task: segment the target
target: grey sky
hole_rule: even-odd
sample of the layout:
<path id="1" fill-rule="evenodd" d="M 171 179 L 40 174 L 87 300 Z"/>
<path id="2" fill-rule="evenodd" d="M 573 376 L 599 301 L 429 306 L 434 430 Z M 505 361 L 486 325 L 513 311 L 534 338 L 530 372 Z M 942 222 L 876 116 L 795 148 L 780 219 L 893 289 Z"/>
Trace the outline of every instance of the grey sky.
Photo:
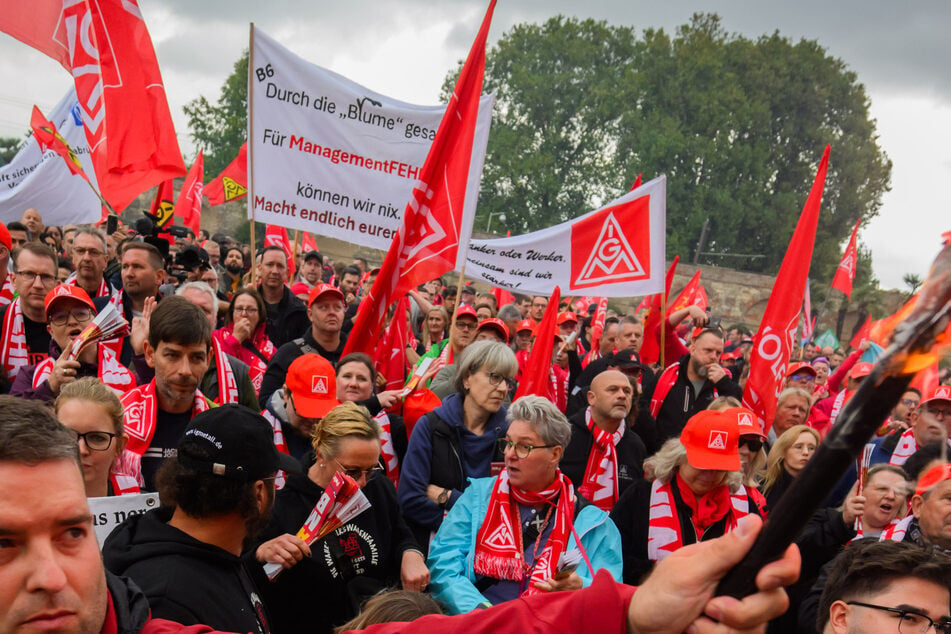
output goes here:
<path id="1" fill-rule="evenodd" d="M 697 11 L 718 12 L 726 30 L 752 37 L 777 31 L 795 40 L 803 37 L 818 40 L 831 54 L 843 59 L 865 84 L 883 146 L 894 163 L 892 186 L 878 217 L 860 232 L 861 240 L 872 249 L 875 272 L 885 287 L 900 287 L 903 273 L 925 273 L 938 248 L 939 233 L 951 229 L 951 66 L 951 3 L 940 0 L 909 2 L 802 0 L 798 2 L 719 0 L 703 2 L 624 0 L 500 0 L 490 34 L 491 43 L 519 21 L 541 22 L 556 14 L 606 20 L 614 24 L 673 30 Z M 180 106 L 201 94 L 213 100 L 241 50 L 247 46 L 250 21 L 306 59 L 336 71 L 379 92 L 416 103 L 436 103 L 444 74 L 465 56 L 485 9 L 486 0 L 349 0 L 345 2 L 286 0 L 213 0 L 139 0 L 157 51 L 183 151 L 190 157 L 193 152 Z M 69 87 L 70 77 L 56 64 L 8 37 L 0 35 L 0 135 L 19 134 L 26 128 L 32 102 L 49 109 Z"/>

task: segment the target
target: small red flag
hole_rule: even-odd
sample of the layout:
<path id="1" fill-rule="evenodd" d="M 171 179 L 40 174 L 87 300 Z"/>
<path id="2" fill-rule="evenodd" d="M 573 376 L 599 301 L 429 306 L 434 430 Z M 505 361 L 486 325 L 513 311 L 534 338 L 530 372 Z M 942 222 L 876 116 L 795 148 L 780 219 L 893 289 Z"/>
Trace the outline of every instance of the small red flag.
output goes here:
<path id="1" fill-rule="evenodd" d="M 492 287 L 490 292 L 496 297 L 497 305 L 499 307 L 515 302 L 514 297 L 508 290 L 496 287 Z"/>
<path id="2" fill-rule="evenodd" d="M 288 234 L 286 228 L 280 226 L 268 224 L 266 230 L 264 241 L 264 246 L 278 246 L 282 248 L 286 255 L 288 263 L 288 277 L 293 277 L 296 273 L 296 265 Z"/>
<path id="3" fill-rule="evenodd" d="M 695 303 L 695 296 L 700 284 L 701 271 L 698 269 L 691 279 L 674 300 L 674 301 L 668 304 L 666 316 L 669 317 L 672 313 L 685 308 Z"/>
<path id="4" fill-rule="evenodd" d="M 918 389 L 924 395 L 931 394 L 939 385 L 939 365 L 937 360 L 934 363 L 916 373 L 909 386 Z"/>
<path id="5" fill-rule="evenodd" d="M 848 244 L 836 271 L 832 282 L 831 287 L 841 291 L 850 299 L 857 261 L 857 233 L 861 221 L 861 217 L 856 223 L 854 227 Z"/>
<path id="6" fill-rule="evenodd" d="M 871 331 L 871 317 L 869 314 L 861 327 L 855 333 L 849 344 L 852 349 L 858 349 L 862 342 L 869 339 Z"/>
<path id="7" fill-rule="evenodd" d="M 54 124 L 45 117 L 38 107 L 34 104 L 31 119 L 31 128 L 42 152 L 52 150 L 62 157 L 67 167 L 72 174 L 80 174 L 88 183 L 89 178 L 86 174 L 78 158 L 66 141 L 59 133 Z"/>
<path id="8" fill-rule="evenodd" d="M 206 185 L 204 193 L 208 200 L 209 205 L 214 206 L 235 200 L 247 195 L 247 141 L 241 147 L 236 158 L 214 179 Z"/>
<path id="9" fill-rule="evenodd" d="M 632 191 L 636 189 L 641 186 L 642 182 L 642 174 L 640 173 L 639 172 L 632 186 L 630 191 Z"/>
<path id="10" fill-rule="evenodd" d="M 705 289 L 702 284 L 698 284 L 698 286 L 694 295 L 694 299 L 692 303 L 697 306 L 702 310 L 706 310 L 708 306 L 708 298 L 707 293 Z"/>
<path id="11" fill-rule="evenodd" d="M 197 237 L 200 227 L 203 179 L 203 154 L 200 149 L 198 154 L 188 173 L 174 209 L 174 216 L 181 218 L 183 225 L 191 229 Z"/>
<path id="12" fill-rule="evenodd" d="M 169 179 L 159 184 L 149 212 L 158 218 L 158 227 L 164 227 L 172 221 L 174 209 L 174 197 L 173 180 Z"/>
<path id="13" fill-rule="evenodd" d="M 376 348 L 374 363 L 377 370 L 386 380 L 385 390 L 401 389 L 405 383 L 407 366 L 406 349 L 408 335 L 407 324 L 407 316 L 409 309 L 409 301 L 408 296 L 403 296 L 397 303 L 395 311 L 389 325 L 386 330 L 380 345 Z"/>
<path id="14" fill-rule="evenodd" d="M 313 235 L 309 232 L 304 232 L 302 238 L 302 252 L 306 254 L 311 251 L 319 251 L 316 241 Z"/>
<path id="15" fill-rule="evenodd" d="M 523 370 L 517 390 L 513 400 L 529 394 L 551 399 L 555 396 L 550 393 L 550 377 L 554 348 L 554 337 L 557 332 L 557 323 L 558 306 L 560 302 L 560 288 L 556 286 L 547 306 L 544 316 L 535 330 L 535 338 L 529 357 Z"/>
<path id="16" fill-rule="evenodd" d="M 644 323 L 645 334 L 640 352 L 642 362 L 648 364 L 658 363 L 660 359 L 660 343 L 652 334 L 661 326 L 661 293 L 652 295 L 651 307 Z M 666 274 L 665 287 L 665 295 L 669 296 L 675 271 L 680 257 L 676 255 Z"/>
<path id="17" fill-rule="evenodd" d="M 789 361 L 794 343 L 813 251 L 829 157 L 830 147 L 826 146 L 812 187 L 797 224 L 778 274 L 758 331 L 754 339 L 754 346 L 750 359 L 750 372 L 745 388 L 743 404 L 757 415 L 767 431 L 771 427 L 778 397 L 783 385 L 785 369 Z"/>
<path id="18" fill-rule="evenodd" d="M 608 297 L 599 297 L 597 303 L 597 307 L 591 323 L 591 332 L 590 349 L 581 364 L 585 366 L 593 360 L 599 357 L 600 340 L 603 334 L 606 317 L 606 313 L 608 302 Z"/>

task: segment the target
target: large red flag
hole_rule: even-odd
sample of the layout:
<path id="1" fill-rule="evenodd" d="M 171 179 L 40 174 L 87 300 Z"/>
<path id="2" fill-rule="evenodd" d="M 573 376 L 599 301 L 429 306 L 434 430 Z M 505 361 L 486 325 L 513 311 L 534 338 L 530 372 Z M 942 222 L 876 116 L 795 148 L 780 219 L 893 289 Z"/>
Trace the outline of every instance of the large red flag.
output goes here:
<path id="1" fill-rule="evenodd" d="M 203 179 L 203 154 L 200 149 L 198 154 L 188 173 L 174 208 L 174 216 L 181 218 L 184 226 L 190 228 L 197 236 L 200 227 Z"/>
<path id="2" fill-rule="evenodd" d="M 377 370 L 386 380 L 385 390 L 401 389 L 404 385 L 407 365 L 406 348 L 408 335 L 407 324 L 407 317 L 409 309 L 409 301 L 408 296 L 403 296 L 397 303 L 392 319 L 375 353 L 374 363 Z"/>
<path id="3" fill-rule="evenodd" d="M 136 0 L 35 0 L 28 2 L 7 2 L 0 13 L 0 29 L 58 61 L 73 77 L 100 192 L 116 211 L 121 211 L 142 192 L 167 179 L 184 175 L 186 171 L 178 144 L 152 42 Z"/>
<path id="4" fill-rule="evenodd" d="M 558 306 L 560 302 L 560 288 L 556 286 L 547 307 L 542 319 L 535 330 L 535 339 L 528 359 L 521 375 L 520 381 L 513 400 L 529 394 L 550 398 L 550 377 L 554 348 L 554 337 L 557 332 L 557 322 Z"/>
<path id="5" fill-rule="evenodd" d="M 236 200 L 247 195 L 247 141 L 241 147 L 236 158 L 214 179 L 205 186 L 204 194 L 208 199 L 209 205 L 213 206 Z"/>
<path id="6" fill-rule="evenodd" d="M 669 317 L 672 313 L 685 308 L 695 303 L 695 296 L 700 285 L 701 272 L 699 268 L 674 300 L 668 304 L 666 316 Z"/>
<path id="7" fill-rule="evenodd" d="M 419 175 L 420 179 L 404 212 L 401 227 L 387 253 L 378 276 L 366 299 L 362 302 L 344 352 L 370 352 L 376 346 L 387 307 L 396 298 L 423 283 L 454 269 L 465 244 L 460 245 L 460 233 L 469 229 L 462 227 L 466 195 L 469 187 L 479 188 L 478 179 L 470 183 L 470 167 L 473 143 L 484 72 L 486 40 L 496 1 L 491 0 L 480 29 L 461 71 L 429 152 Z"/>
<path id="8" fill-rule="evenodd" d="M 296 265 L 294 257 L 286 227 L 268 224 L 265 231 L 264 246 L 279 246 L 284 250 L 288 263 L 288 276 L 293 277 L 296 272 Z"/>
<path id="9" fill-rule="evenodd" d="M 848 244 L 834 276 L 831 287 L 841 291 L 850 299 L 854 277 L 856 272 L 857 254 L 857 232 L 861 221 L 861 217 L 856 223 L 854 227 Z"/>
<path id="10" fill-rule="evenodd" d="M 76 154 L 57 130 L 54 124 L 45 117 L 38 107 L 34 104 L 31 119 L 31 128 L 42 152 L 52 149 L 62 158 L 71 173 L 80 175 L 89 183 L 89 178 L 86 174 Z"/>
<path id="11" fill-rule="evenodd" d="M 640 352 L 642 362 L 648 364 L 658 363 L 660 359 L 660 343 L 652 334 L 661 327 L 661 294 L 652 295 L 651 306 L 644 323 L 645 334 Z M 675 271 L 680 257 L 676 255 L 666 274 L 665 287 L 665 296 L 669 296 Z"/>
<path id="12" fill-rule="evenodd" d="M 812 187 L 783 260 L 758 331 L 755 337 L 750 359 L 750 372 L 744 392 L 743 404 L 754 412 L 764 424 L 767 431 L 771 427 L 778 397 L 782 387 L 787 364 L 790 358 L 795 338 L 813 251 L 830 151 L 830 147 L 826 146 Z"/>
<path id="13" fill-rule="evenodd" d="M 169 179 L 159 184 L 149 212 L 158 219 L 158 225 L 163 228 L 170 223 L 173 217 L 175 205 L 174 204 L 174 197 L 173 180 Z"/>

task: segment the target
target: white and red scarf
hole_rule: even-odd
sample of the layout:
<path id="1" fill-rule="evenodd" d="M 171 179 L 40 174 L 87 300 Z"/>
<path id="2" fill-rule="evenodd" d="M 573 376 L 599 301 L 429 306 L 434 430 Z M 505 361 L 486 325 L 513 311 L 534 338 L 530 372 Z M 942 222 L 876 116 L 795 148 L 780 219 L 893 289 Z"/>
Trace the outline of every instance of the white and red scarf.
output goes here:
<path id="1" fill-rule="evenodd" d="M 679 516 L 671 489 L 672 486 L 677 486 L 674 482 L 679 476 L 675 475 L 667 483 L 656 479 L 652 483 L 650 499 L 647 550 L 649 560 L 658 561 L 684 546 Z M 749 513 L 748 498 L 739 491 L 730 496 L 731 508 L 727 515 L 726 533 L 734 530 L 740 519 Z"/>
<path id="2" fill-rule="evenodd" d="M 103 278 L 102 278 L 98 289 L 93 297 L 101 297 L 106 296 L 111 298 L 118 291 Z M 74 271 L 66 279 L 64 283 L 75 286 L 79 286 L 77 275 Z"/>
<path id="3" fill-rule="evenodd" d="M 554 576 L 559 558 L 566 549 L 571 531 L 576 500 L 570 481 L 558 470 L 552 484 L 546 489 L 536 492 L 523 491 L 510 486 L 507 470 L 503 470 L 496 479 L 488 504 L 488 510 L 477 535 L 474 559 L 474 569 L 477 574 L 497 579 L 523 582 L 527 581 L 523 594 L 533 594 L 538 592 L 533 583 L 544 581 Z M 530 570 L 525 569 L 519 504 L 530 506 L 554 505 L 554 524 L 543 549 L 537 556 Z"/>
<path id="4" fill-rule="evenodd" d="M 553 363 L 552 363 L 549 375 L 549 400 L 555 405 L 558 410 L 562 412 L 566 411 L 567 405 L 567 395 L 569 379 L 569 371 Z"/>
<path id="5" fill-rule="evenodd" d="M 909 515 L 902 520 L 893 522 L 883 530 L 879 537 L 879 541 L 886 541 L 890 540 L 899 542 L 903 541 L 906 534 L 912 522 L 915 518 L 913 515 Z"/>
<path id="6" fill-rule="evenodd" d="M 239 402 L 239 395 L 235 376 L 229 360 L 220 343 L 217 338 L 212 338 L 213 348 L 213 353 L 215 357 L 218 385 L 218 396 L 214 401 L 216 405 L 221 405 Z"/>
<path id="7" fill-rule="evenodd" d="M 8 305 L 13 301 L 15 293 L 15 289 L 13 285 L 13 273 L 8 273 L 3 283 L 2 287 L 0 287 L 0 306 Z"/>
<path id="8" fill-rule="evenodd" d="M 386 473 L 387 477 L 393 482 L 395 488 L 398 486 L 399 470 L 398 458 L 392 437 L 391 424 L 386 410 L 381 410 L 374 418 L 381 430 L 381 454 L 384 460 Z"/>
<path id="9" fill-rule="evenodd" d="M 26 339 L 24 319 L 21 311 L 20 298 L 16 298 L 9 306 L 4 316 L 2 327 L 2 339 L 0 339 L 0 363 L 5 374 L 10 381 L 14 379 L 20 368 L 29 364 L 29 351 Z"/>
<path id="10" fill-rule="evenodd" d="M 120 397 L 124 412 L 125 431 L 130 439 L 120 459 L 120 471 L 134 477 L 140 485 L 144 485 L 141 469 L 142 456 L 150 445 L 155 432 L 158 405 L 155 393 L 155 378 L 147 384 L 134 388 Z M 192 417 L 215 406 L 196 388 L 192 412 Z"/>
<path id="11" fill-rule="evenodd" d="M 833 403 L 830 415 L 830 422 L 833 426 L 835 424 L 842 408 L 847 401 L 855 392 L 843 389 L 836 396 Z"/>
<path id="12" fill-rule="evenodd" d="M 119 496 L 141 493 L 141 489 L 136 479 L 131 476 L 113 471 L 110 475 L 110 481 L 112 486 L 113 496 Z"/>
<path id="13" fill-rule="evenodd" d="M 676 362 L 665 369 L 658 379 L 650 403 L 650 412 L 653 417 L 657 417 L 663 404 L 669 393 L 675 384 L 679 375 L 680 367 L 680 363 Z M 719 395 L 715 388 L 713 392 L 715 398 Z M 687 404 L 685 403 L 684 411 L 687 412 Z"/>
<path id="14" fill-rule="evenodd" d="M 908 459 L 912 455 L 920 448 L 914 435 L 914 429 L 910 428 L 902 433 L 889 461 L 889 465 L 902 466 Z M 951 449 L 951 438 L 948 438 L 948 445 Z"/>
<path id="15" fill-rule="evenodd" d="M 290 455 L 284 438 L 281 421 L 265 408 L 260 414 L 272 425 L 274 445 L 280 453 Z M 276 475 L 275 480 L 275 487 L 278 491 L 283 488 L 286 482 L 286 475 L 283 470 L 279 470 Z"/>
<path id="16" fill-rule="evenodd" d="M 618 456 L 616 447 L 626 431 L 626 423 L 622 420 L 616 432 L 611 433 L 601 429 L 594 423 L 589 406 L 585 413 L 586 426 L 593 436 L 593 440 L 582 482 L 578 489 L 581 494 L 599 508 L 609 513 L 619 498 L 618 475 Z"/>
<path id="17" fill-rule="evenodd" d="M 98 356 L 97 375 L 100 381 L 116 394 L 120 396 L 136 386 L 135 377 L 129 370 L 119 362 L 113 350 L 100 342 L 98 346 Z M 48 380 L 57 360 L 49 357 L 36 366 L 33 377 L 32 388 L 37 389 L 43 382 Z"/>

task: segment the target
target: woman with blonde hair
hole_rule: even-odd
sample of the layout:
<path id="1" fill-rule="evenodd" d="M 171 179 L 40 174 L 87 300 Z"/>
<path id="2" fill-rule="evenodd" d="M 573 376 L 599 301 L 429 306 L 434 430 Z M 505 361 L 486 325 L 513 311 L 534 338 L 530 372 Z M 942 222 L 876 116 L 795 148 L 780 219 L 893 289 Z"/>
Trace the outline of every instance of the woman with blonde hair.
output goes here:
<path id="1" fill-rule="evenodd" d="M 363 601 L 383 589 L 401 581 L 404 590 L 423 590 L 428 585 L 429 573 L 415 539 L 403 520 L 392 482 L 384 475 L 380 462 L 380 430 L 365 408 L 348 401 L 334 408 L 314 426 L 311 434 L 313 453 L 305 459 L 305 474 L 288 476 L 286 486 L 277 494 L 270 521 L 253 553 L 258 562 L 281 563 L 285 569 L 275 582 L 263 581 L 260 585 L 275 632 L 326 632 L 354 617 Z M 335 531 L 308 547 L 296 534 L 337 473 L 346 474 L 358 483 L 371 506 Z M 315 597 L 320 597 L 320 609 L 315 609 Z"/>
<path id="2" fill-rule="evenodd" d="M 94 377 L 86 377 L 63 385 L 54 404 L 54 412 L 61 423 L 75 432 L 78 442 L 87 497 L 102 497 L 135 493 L 140 491 L 135 478 L 118 472 L 118 461 L 128 441 L 124 428 L 123 407 L 113 391 Z"/>
<path id="3" fill-rule="evenodd" d="M 814 454 L 821 440 L 819 433 L 807 425 L 800 424 L 791 427 L 779 436 L 774 445 L 770 448 L 767 458 L 766 474 L 762 487 L 762 492 L 766 497 L 768 510 L 774 508 L 776 504 L 795 478 L 802 470 Z"/>

